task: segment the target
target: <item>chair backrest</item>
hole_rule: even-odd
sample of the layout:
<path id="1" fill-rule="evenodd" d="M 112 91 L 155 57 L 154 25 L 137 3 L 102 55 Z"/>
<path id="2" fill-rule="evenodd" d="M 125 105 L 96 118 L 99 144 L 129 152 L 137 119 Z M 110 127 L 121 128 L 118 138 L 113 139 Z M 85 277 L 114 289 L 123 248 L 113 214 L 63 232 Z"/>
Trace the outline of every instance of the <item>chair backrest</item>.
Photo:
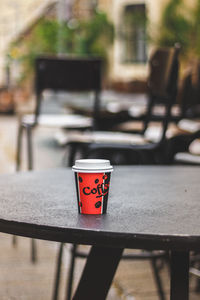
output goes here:
<path id="1" fill-rule="evenodd" d="M 171 95 L 176 92 L 177 87 L 178 67 L 178 58 L 179 48 L 174 47 L 172 48 L 159 48 L 154 51 L 151 56 L 149 62 L 150 69 L 149 72 L 148 85 L 149 93 L 153 96 L 161 100 L 161 102 L 168 102 L 169 97 L 171 100 Z"/>
<path id="2" fill-rule="evenodd" d="M 171 106 L 176 102 L 177 86 L 178 75 L 179 65 L 178 57 L 179 51 L 179 47 L 173 47 L 171 48 L 159 48 L 155 50 L 150 58 L 149 63 L 150 68 L 148 82 L 148 88 L 149 100 L 148 105 L 147 112 L 144 123 L 144 128 L 143 133 L 147 128 L 149 123 L 153 118 L 153 107 L 158 104 L 164 105 L 165 109 L 165 114 L 161 117 L 162 125 L 162 136 L 161 140 L 165 139 L 165 135 L 167 128 L 169 122 L 171 118 Z"/>
<path id="3" fill-rule="evenodd" d="M 99 105 L 99 95 L 101 88 L 101 76 L 102 60 L 99 58 L 95 58 L 63 57 L 57 57 L 38 57 L 35 62 L 35 87 L 37 103 L 35 112 L 36 120 L 40 112 L 42 93 L 45 89 L 50 89 L 54 91 L 67 91 L 71 92 L 78 91 L 94 91 L 94 119 L 98 115 Z"/>
<path id="4" fill-rule="evenodd" d="M 191 118 L 195 117 L 199 117 L 200 113 L 200 61 L 198 60 L 194 60 L 196 61 L 193 61 L 191 66 L 185 71 L 182 82 L 179 95 L 179 100 L 181 108 L 181 117 L 183 118 L 187 117 Z"/>

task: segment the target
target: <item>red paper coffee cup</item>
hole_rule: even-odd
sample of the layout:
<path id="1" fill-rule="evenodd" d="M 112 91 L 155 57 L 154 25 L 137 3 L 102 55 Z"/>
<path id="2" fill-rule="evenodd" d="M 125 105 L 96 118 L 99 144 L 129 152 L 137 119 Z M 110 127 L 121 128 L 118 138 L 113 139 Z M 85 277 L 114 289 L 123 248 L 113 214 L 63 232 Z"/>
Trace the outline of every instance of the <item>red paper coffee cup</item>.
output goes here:
<path id="1" fill-rule="evenodd" d="M 102 214 L 106 213 L 107 209 L 108 195 L 110 183 L 111 172 L 113 171 L 113 167 L 110 164 L 110 160 L 96 159 L 82 159 L 80 160 L 76 160 L 75 164 L 72 169 L 75 173 L 76 191 L 77 191 L 78 209 L 79 213 L 84 214 Z"/>

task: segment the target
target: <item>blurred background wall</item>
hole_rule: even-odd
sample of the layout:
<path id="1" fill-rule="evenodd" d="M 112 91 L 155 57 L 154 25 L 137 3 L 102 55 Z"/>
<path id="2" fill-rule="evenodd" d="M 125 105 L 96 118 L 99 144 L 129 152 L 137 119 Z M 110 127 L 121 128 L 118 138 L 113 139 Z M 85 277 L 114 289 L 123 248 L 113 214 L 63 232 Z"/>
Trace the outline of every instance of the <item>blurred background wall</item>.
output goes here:
<path id="1" fill-rule="evenodd" d="M 147 62 L 149 55 L 155 46 L 172 46 L 177 42 L 181 44 L 183 65 L 192 58 L 200 56 L 200 27 L 199 23 L 200 11 L 200 0 L 1 0 L 0 5 L 0 86 L 17 91 L 22 91 L 22 97 L 29 98 L 32 89 L 34 60 L 36 56 L 41 54 L 50 55 L 93 55 L 103 57 L 105 61 L 104 78 L 104 88 L 134 92 L 144 92 L 146 88 L 146 78 L 148 73 Z"/>

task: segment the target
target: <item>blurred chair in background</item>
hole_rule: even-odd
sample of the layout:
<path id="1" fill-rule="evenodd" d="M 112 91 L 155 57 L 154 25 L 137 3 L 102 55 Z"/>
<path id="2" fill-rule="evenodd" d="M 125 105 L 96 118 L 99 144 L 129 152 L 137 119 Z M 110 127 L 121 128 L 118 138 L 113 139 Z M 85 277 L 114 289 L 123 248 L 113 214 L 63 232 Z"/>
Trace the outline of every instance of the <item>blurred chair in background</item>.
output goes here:
<path id="1" fill-rule="evenodd" d="M 165 146 L 166 134 L 169 122 L 171 121 L 171 109 L 176 100 L 177 88 L 178 68 L 179 64 L 178 60 L 179 48 L 173 47 L 175 48 L 157 48 L 150 59 L 150 75 L 148 83 L 149 89 L 149 96 L 148 109 L 143 124 L 143 129 L 137 134 L 131 134 L 119 132 L 95 132 L 79 134 L 69 134 L 66 141 L 69 147 L 69 154 L 68 165 L 72 165 L 78 152 L 80 152 L 82 157 L 87 157 L 91 150 L 94 155 L 96 149 L 99 156 L 100 152 L 104 157 L 110 159 L 112 163 L 128 164 L 143 163 L 148 164 L 165 163 L 165 158 L 163 155 L 163 147 Z M 156 105 L 158 100 L 165 108 L 164 113 L 160 121 L 160 127 L 156 128 L 151 140 L 146 137 L 153 114 L 152 114 L 154 106 Z M 123 156 L 124 160 L 120 159 Z"/>
<path id="2" fill-rule="evenodd" d="M 19 171 L 21 163 L 21 144 L 23 131 L 25 130 L 28 144 L 28 168 L 29 170 L 33 168 L 33 157 L 32 134 L 32 130 L 39 126 L 53 127 L 82 130 L 90 128 L 95 128 L 96 124 L 96 120 L 99 113 L 100 100 L 99 96 L 101 88 L 101 69 L 102 63 L 101 59 L 95 58 L 74 58 L 42 57 L 36 58 L 35 67 L 35 88 L 36 100 L 35 115 L 25 115 L 23 116 L 19 125 L 17 148 L 17 163 L 16 167 Z M 41 115 L 41 106 L 43 98 L 42 92 L 48 89 L 56 92 L 60 91 L 71 92 L 93 92 L 93 118 L 90 118 L 79 115 L 59 114 L 48 115 L 48 114 Z"/>
<path id="3" fill-rule="evenodd" d="M 25 132 L 27 140 L 27 146 L 28 168 L 29 170 L 33 169 L 33 154 L 32 131 L 36 129 L 38 126 L 66 128 L 70 130 L 83 130 L 95 128 L 96 119 L 99 113 L 100 98 L 99 96 L 101 88 L 101 74 L 102 60 L 98 58 L 74 58 L 42 57 L 38 57 L 35 62 L 35 91 L 36 97 L 35 114 L 31 115 L 24 115 L 20 121 L 18 133 L 17 146 L 16 170 L 19 171 L 21 166 L 22 138 L 23 133 Z M 71 92 L 93 92 L 93 117 L 90 118 L 79 115 L 59 114 L 48 115 L 48 114 L 41 115 L 41 108 L 43 97 L 43 91 L 48 89 L 56 92 L 60 91 Z M 35 262 L 36 258 L 36 250 L 35 241 L 32 239 L 32 261 Z M 16 237 L 13 237 L 13 244 L 16 244 Z"/>
<path id="4" fill-rule="evenodd" d="M 191 164 L 200 164 L 200 113 L 199 109 L 200 105 L 200 61 L 194 61 L 192 65 L 185 75 L 183 81 L 183 87 L 181 92 L 181 96 L 182 114 L 183 118 L 178 122 L 177 126 L 179 130 L 179 134 L 175 135 L 167 141 L 166 146 L 168 159 L 168 163 Z"/>

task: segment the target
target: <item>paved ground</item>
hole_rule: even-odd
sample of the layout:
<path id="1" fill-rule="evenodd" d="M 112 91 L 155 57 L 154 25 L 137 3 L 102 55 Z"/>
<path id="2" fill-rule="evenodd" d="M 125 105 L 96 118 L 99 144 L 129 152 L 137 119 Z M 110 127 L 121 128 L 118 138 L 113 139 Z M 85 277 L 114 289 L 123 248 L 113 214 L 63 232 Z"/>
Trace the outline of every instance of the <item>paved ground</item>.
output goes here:
<path id="1" fill-rule="evenodd" d="M 0 233 L 0 299 L 5 300 L 46 300 L 51 299 L 57 250 L 59 245 L 57 243 L 44 241 L 37 241 L 38 261 L 34 266 L 30 261 L 30 239 L 18 237 L 18 244 L 16 248 L 12 248 L 11 236 Z M 159 300 L 151 270 L 150 262 L 132 261 L 122 261 L 119 267 L 111 290 L 107 300 Z M 63 165 L 63 155 L 65 151 L 57 145 L 54 139 L 55 130 L 45 129 L 40 129 L 34 134 L 35 142 L 35 169 L 45 169 Z M 15 151 L 17 127 L 17 121 L 15 117 L 1 117 L 0 122 L 0 169 L 1 173 L 14 172 L 15 168 Z M 69 245 L 67 245 L 64 254 L 64 259 L 62 271 L 62 279 L 60 293 L 60 300 L 64 300 L 65 288 L 69 255 Z M 167 299 L 169 299 L 169 278 L 166 266 L 161 273 Z M 83 261 L 79 260 L 76 266 L 76 277 L 75 282 L 77 283 L 79 277 L 83 266 Z M 191 300 L 195 300 L 200 299 L 200 295 L 194 293 L 191 286 Z M 26 167 L 24 158 L 23 169 L 27 168 Z M 192 285 L 195 283 L 191 280 Z M 94 299 L 85 299 L 88 300 L 96 300 Z"/>

